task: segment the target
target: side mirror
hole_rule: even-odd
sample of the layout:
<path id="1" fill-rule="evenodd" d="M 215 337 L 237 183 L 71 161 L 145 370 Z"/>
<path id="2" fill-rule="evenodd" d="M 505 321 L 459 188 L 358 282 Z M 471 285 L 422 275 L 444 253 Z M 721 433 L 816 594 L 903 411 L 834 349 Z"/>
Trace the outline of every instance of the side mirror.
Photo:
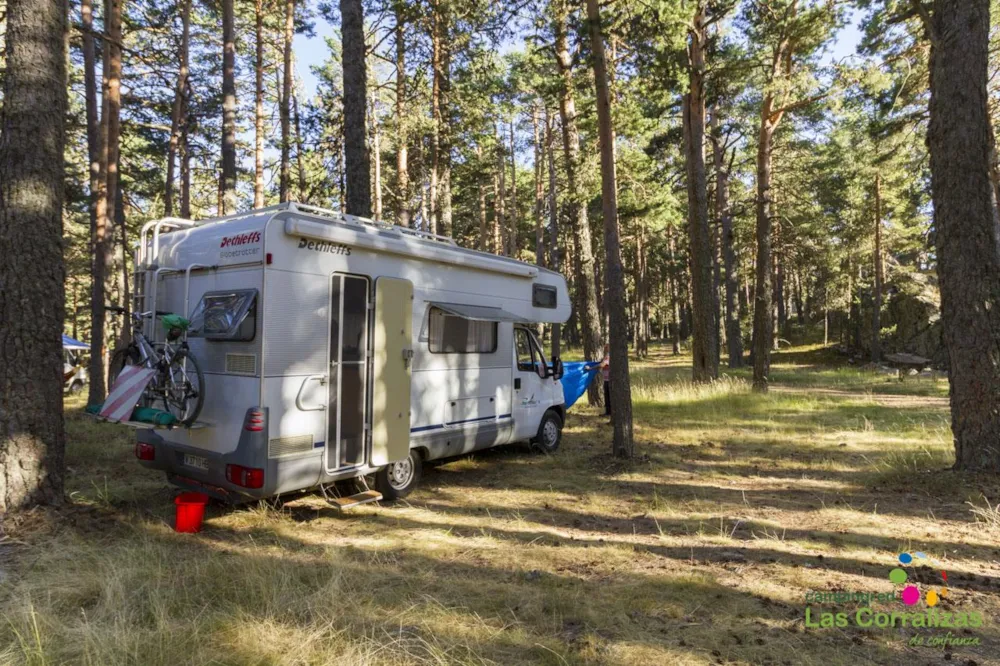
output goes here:
<path id="1" fill-rule="evenodd" d="M 564 367 L 560 357 L 557 356 L 553 358 L 552 364 L 549 370 L 548 376 L 552 377 L 556 380 L 561 380 L 564 375 Z"/>

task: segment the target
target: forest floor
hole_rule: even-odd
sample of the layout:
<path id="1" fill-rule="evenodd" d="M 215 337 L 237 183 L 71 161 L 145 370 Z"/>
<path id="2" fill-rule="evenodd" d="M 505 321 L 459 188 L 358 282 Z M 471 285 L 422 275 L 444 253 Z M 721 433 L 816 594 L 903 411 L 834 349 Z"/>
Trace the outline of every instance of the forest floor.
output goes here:
<path id="1" fill-rule="evenodd" d="M 204 530 L 195 536 L 171 531 L 173 488 L 133 462 L 131 433 L 84 419 L 76 403 L 68 405 L 68 503 L 63 509 L 23 515 L 0 544 L 0 663 L 7 664 L 580 664 L 1000 664 L 1000 480 L 947 472 L 952 456 L 945 380 L 907 378 L 903 382 L 843 366 L 829 350 L 799 346 L 776 355 L 771 393 L 752 394 L 742 370 L 711 387 L 691 386 L 687 359 L 656 348 L 650 360 L 634 363 L 637 460 L 629 466 L 611 458 L 608 421 L 584 405 L 573 408 L 560 452 L 548 457 L 514 445 L 433 467 L 406 502 L 361 507 L 342 516 L 312 495 L 275 506 L 210 507 Z M 859 627 L 853 623 L 859 603 L 806 603 L 810 591 L 890 592 L 902 589 L 888 580 L 900 552 L 924 552 L 937 569 L 906 567 L 923 592 L 940 589 L 939 567 L 947 571 L 948 591 L 934 611 L 980 613 L 984 626 L 947 628 Z M 823 611 L 849 615 L 847 627 L 806 627 L 805 613 L 810 604 L 813 623 Z M 910 608 L 897 601 L 870 604 L 883 611 L 927 611 L 923 599 Z M 928 647 L 949 633 L 980 646 Z"/>

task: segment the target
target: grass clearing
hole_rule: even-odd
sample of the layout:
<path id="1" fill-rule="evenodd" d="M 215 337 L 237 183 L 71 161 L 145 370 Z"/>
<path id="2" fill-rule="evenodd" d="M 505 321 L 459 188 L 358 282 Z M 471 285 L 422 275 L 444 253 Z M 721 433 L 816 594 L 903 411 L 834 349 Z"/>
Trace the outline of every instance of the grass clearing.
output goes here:
<path id="1" fill-rule="evenodd" d="M 68 506 L 23 516 L 0 545 L 0 664 L 714 664 L 998 663 L 1000 604 L 1000 481 L 952 474 L 946 382 L 929 379 L 890 381 L 854 368 L 834 368 L 826 350 L 797 347 L 776 356 L 773 390 L 765 396 L 752 393 L 743 370 L 708 388 L 689 384 L 688 360 L 656 350 L 652 358 L 635 364 L 635 412 L 639 459 L 627 467 L 610 457 L 610 425 L 591 408 L 574 407 L 560 452 L 545 457 L 518 446 L 505 447 L 427 469 L 422 485 L 405 503 L 360 508 L 341 516 L 315 496 L 233 509 L 212 505 L 202 534 L 181 536 L 170 529 L 173 492 L 162 477 L 133 463 L 130 433 L 82 418 L 77 404 L 68 407 Z M 914 629 L 805 628 L 806 591 L 893 591 L 887 573 L 903 550 L 924 551 L 947 568 L 950 593 L 938 608 L 981 612 L 986 626 L 952 632 L 980 638 L 981 646 L 948 649 L 909 646 Z M 936 583 L 930 570 L 913 572 L 927 586 Z"/>

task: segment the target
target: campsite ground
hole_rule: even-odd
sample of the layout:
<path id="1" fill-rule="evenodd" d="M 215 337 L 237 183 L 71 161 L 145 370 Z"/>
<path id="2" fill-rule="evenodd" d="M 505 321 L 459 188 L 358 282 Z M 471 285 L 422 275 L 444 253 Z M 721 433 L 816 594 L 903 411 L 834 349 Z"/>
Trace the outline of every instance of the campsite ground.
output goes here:
<path id="1" fill-rule="evenodd" d="M 827 350 L 800 346 L 777 355 L 771 394 L 752 394 L 741 372 L 707 389 L 690 386 L 687 361 L 660 350 L 634 367 L 638 461 L 628 467 L 610 457 L 610 426 L 593 409 L 574 407 L 559 454 L 546 456 L 511 446 L 427 469 L 421 488 L 404 503 L 359 508 L 342 517 L 312 495 L 274 507 L 212 508 L 203 533 L 180 535 L 170 530 L 172 488 L 133 462 L 129 433 L 84 419 L 77 404 L 68 405 L 68 505 L 57 512 L 37 511 L 19 519 L 0 544 L 0 664 L 224 664 L 620 664 L 983 664 L 1000 662 L 1000 512 L 986 502 L 1000 498 L 1000 480 L 952 474 L 947 388 L 943 380 L 908 378 L 903 382 L 845 367 Z M 806 628 L 804 620 L 808 591 L 891 592 L 888 574 L 902 551 L 922 551 L 946 568 L 950 590 L 936 609 L 979 612 L 985 626 L 950 629 L 954 637 L 980 640 L 980 647 L 914 647 L 910 638 L 944 636 L 949 629 Z M 941 582 L 937 569 L 910 570 L 925 592 Z M 854 612 L 855 604 L 813 604 L 813 611 Z M 899 612 L 898 603 L 875 606 Z"/>

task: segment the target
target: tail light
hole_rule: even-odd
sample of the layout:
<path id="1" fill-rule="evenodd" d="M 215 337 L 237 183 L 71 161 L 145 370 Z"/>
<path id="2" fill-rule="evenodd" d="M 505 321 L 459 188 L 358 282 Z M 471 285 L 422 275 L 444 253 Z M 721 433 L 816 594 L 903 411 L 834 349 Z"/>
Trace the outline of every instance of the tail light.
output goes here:
<path id="1" fill-rule="evenodd" d="M 137 442 L 134 448 L 135 457 L 140 460 L 149 461 L 155 460 L 155 449 L 152 444 Z"/>
<path id="2" fill-rule="evenodd" d="M 264 412 L 259 410 L 251 410 L 248 414 L 245 426 L 245 431 L 256 432 L 260 432 L 264 430 L 265 419 L 264 416 Z"/>
<path id="3" fill-rule="evenodd" d="M 264 483 L 264 470 L 262 469 L 245 467 L 240 465 L 228 464 L 226 467 L 226 479 L 231 483 L 238 486 L 253 489 L 258 489 L 263 487 Z"/>

